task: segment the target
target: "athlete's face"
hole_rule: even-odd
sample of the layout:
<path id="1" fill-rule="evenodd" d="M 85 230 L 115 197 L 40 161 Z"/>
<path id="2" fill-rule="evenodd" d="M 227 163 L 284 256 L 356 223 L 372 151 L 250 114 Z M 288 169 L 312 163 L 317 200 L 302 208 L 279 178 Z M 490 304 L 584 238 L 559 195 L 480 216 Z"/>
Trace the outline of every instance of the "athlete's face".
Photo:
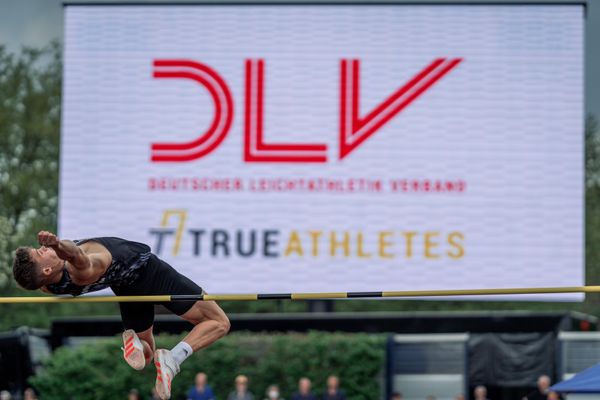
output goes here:
<path id="1" fill-rule="evenodd" d="M 62 264 L 60 259 L 52 248 L 42 246 L 38 248 L 32 248 L 30 253 L 33 260 L 38 264 L 42 271 L 43 275 L 51 275 L 57 269 L 59 269 Z"/>

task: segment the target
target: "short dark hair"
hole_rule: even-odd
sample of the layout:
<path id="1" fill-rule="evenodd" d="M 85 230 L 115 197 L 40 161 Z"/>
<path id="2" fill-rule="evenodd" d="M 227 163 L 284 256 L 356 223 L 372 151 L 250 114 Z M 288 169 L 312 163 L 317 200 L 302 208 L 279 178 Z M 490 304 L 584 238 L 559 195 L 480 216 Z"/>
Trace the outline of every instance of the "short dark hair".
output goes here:
<path id="1" fill-rule="evenodd" d="M 17 283 L 23 288 L 29 290 L 36 290 L 43 286 L 43 280 L 40 271 L 39 265 L 32 259 L 30 251 L 31 251 L 31 247 L 19 247 L 16 251 L 13 263 L 13 276 Z"/>

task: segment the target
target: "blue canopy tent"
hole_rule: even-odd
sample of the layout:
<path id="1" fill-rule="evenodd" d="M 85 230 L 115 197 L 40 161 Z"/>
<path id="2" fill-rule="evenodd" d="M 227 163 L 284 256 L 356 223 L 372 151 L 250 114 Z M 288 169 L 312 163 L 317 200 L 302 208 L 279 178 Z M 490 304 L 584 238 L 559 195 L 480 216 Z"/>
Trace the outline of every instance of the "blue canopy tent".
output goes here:
<path id="1" fill-rule="evenodd" d="M 577 374 L 570 379 L 564 381 L 556 384 L 551 387 L 550 390 L 561 393 L 600 393 L 600 363 Z"/>

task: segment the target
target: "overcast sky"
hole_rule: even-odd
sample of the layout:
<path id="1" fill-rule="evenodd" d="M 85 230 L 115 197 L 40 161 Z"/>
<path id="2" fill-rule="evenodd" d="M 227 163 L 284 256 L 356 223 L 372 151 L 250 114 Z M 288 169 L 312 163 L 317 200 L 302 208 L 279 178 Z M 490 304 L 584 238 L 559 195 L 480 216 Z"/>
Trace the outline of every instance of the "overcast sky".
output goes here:
<path id="1" fill-rule="evenodd" d="M 35 46 L 43 46 L 54 38 L 62 40 L 63 21 L 62 8 L 62 0 L 0 0 L 0 44 L 5 44 L 10 51 L 17 51 L 22 45 Z M 586 25 L 586 111 L 600 118 L 600 0 L 588 0 L 588 9 Z"/>

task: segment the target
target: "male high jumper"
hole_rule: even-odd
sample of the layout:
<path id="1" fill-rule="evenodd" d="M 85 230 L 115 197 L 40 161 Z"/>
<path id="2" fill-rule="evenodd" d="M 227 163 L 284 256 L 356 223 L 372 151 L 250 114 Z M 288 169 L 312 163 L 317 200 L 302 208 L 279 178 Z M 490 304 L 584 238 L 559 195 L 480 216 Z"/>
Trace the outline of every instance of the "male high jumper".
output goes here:
<path id="1" fill-rule="evenodd" d="M 100 237 L 76 241 L 60 240 L 55 235 L 45 230 L 38 233 L 39 248 L 19 247 L 16 251 L 13 267 L 13 275 L 18 284 L 28 290 L 40 289 L 46 293 L 78 295 L 110 287 L 117 296 L 192 294 L 203 294 L 202 289 L 188 278 L 175 271 L 171 266 L 151 252 L 147 245 L 114 237 Z M 161 349 L 156 350 L 153 334 L 154 304 L 149 302 L 135 303 L 127 302 L 119 303 L 122 320 L 125 330 L 123 334 L 123 355 L 127 363 L 136 370 L 142 370 L 153 358 L 157 370 L 156 389 L 161 399 L 170 399 L 171 381 L 179 371 L 181 363 L 193 353 L 209 345 L 228 333 L 230 326 L 228 318 L 221 308 L 213 301 L 177 301 L 160 303 L 172 312 L 195 325 L 189 334 L 171 350 Z"/>

